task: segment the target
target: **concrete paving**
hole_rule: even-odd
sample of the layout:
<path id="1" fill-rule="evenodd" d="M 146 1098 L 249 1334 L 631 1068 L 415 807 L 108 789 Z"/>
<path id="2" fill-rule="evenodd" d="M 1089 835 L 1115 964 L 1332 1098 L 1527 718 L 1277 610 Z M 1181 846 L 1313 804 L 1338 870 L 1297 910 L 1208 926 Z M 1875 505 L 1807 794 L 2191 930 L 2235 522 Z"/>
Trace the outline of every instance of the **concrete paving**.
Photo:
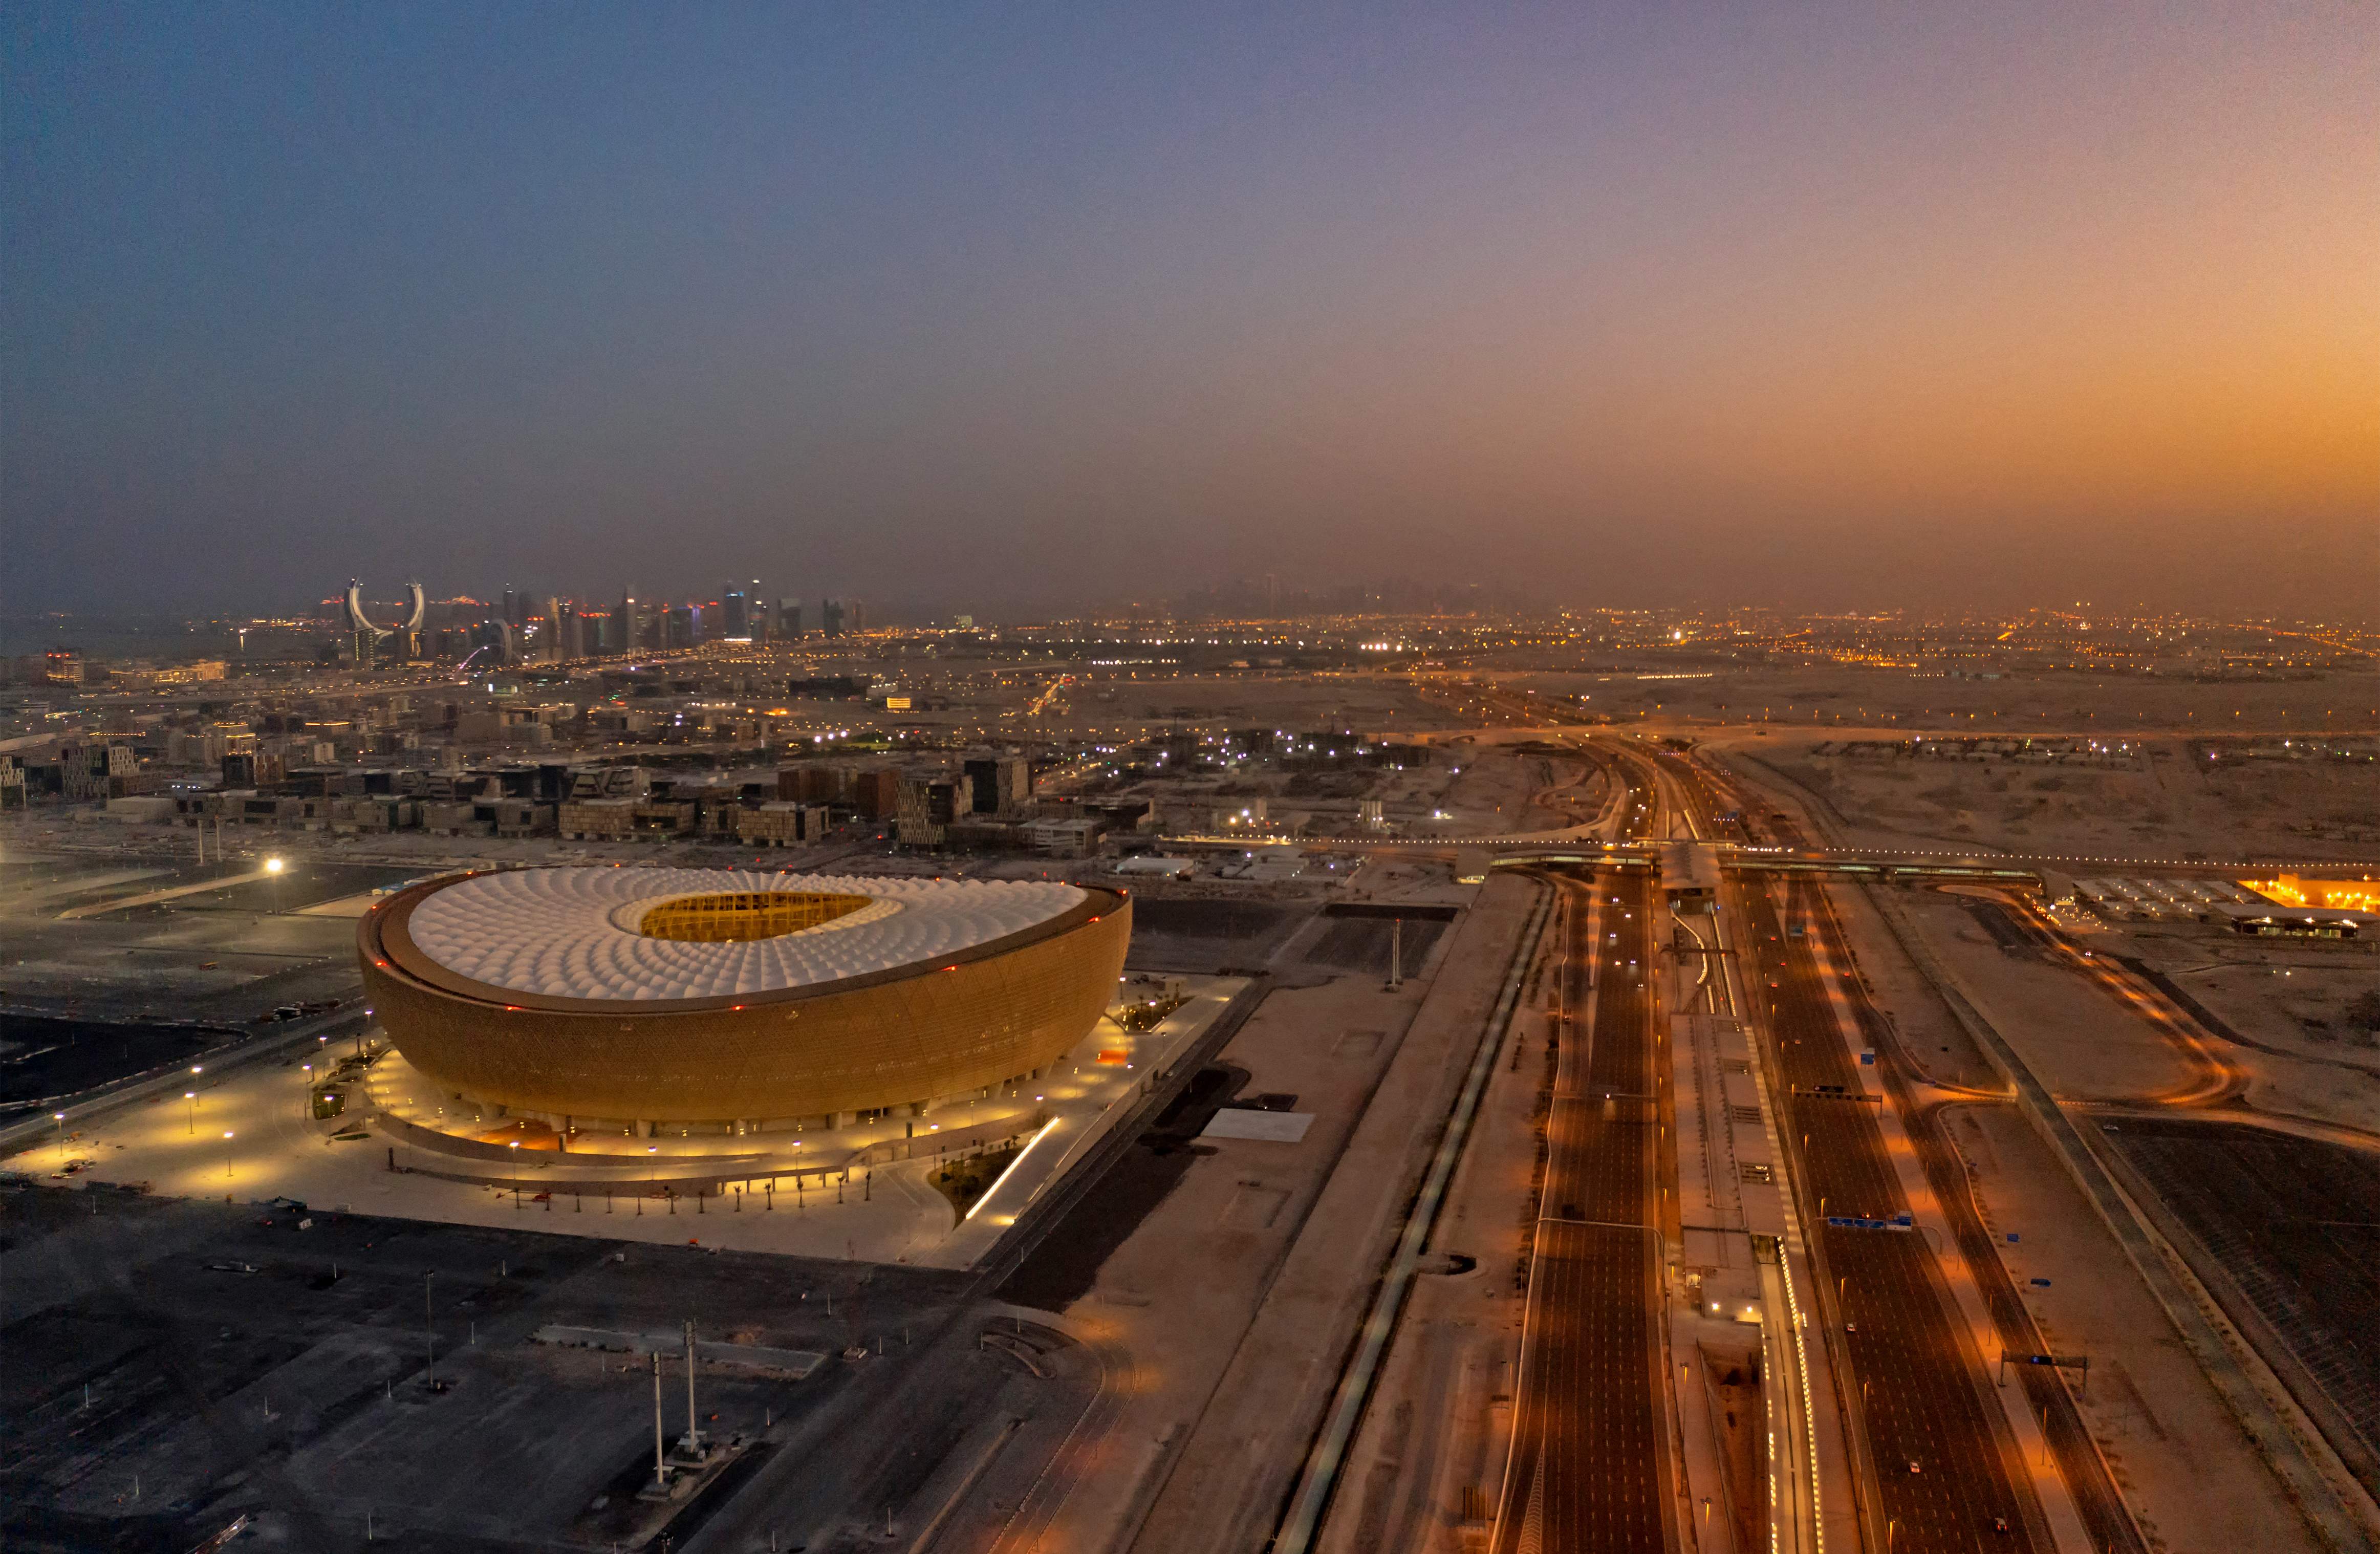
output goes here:
<path id="1" fill-rule="evenodd" d="M 1251 1072 L 1250 1087 L 1293 1093 L 1318 1121 L 1302 1145 L 1225 1139 L 1197 1163 L 1102 1270 L 1099 1289 L 1069 1315 L 1106 1325 L 1133 1354 L 1146 1382 L 1118 1427 L 1123 1439 L 1165 1442 L 1153 1471 L 1163 1477 L 1129 1547 L 1141 1550 L 1254 1549 L 1271 1533 L 1270 1518 L 1293 1478 L 1390 1243 L 1492 1004 L 1535 886 L 1500 877 L 1439 947 L 1428 976 L 1392 994 L 1367 978 L 1274 994 L 1222 1055 Z M 1136 1487 L 1117 1487 L 1087 1506 L 1079 1537 L 1086 1544 L 1123 1530 L 1139 1508 Z"/>
<path id="2" fill-rule="evenodd" d="M 225 1074 L 200 1074 L 181 1095 L 170 1087 L 18 1158 L 23 1170 L 57 1171 L 70 1159 L 94 1162 L 77 1180 L 144 1186 L 156 1195 L 256 1203 L 285 1197 L 329 1209 L 631 1241 L 691 1243 L 746 1250 L 965 1269 L 986 1256 L 1019 1213 L 1139 1099 L 1144 1077 L 1194 1041 L 1244 984 L 1235 979 L 1200 979 L 1189 1002 L 1148 1033 L 1122 1033 L 1104 1026 L 1050 1070 L 1037 1095 L 1017 1098 L 1018 1127 L 1031 1131 L 1034 1111 L 1049 1115 L 1033 1146 L 965 1219 L 926 1179 L 937 1166 L 929 1123 L 909 1141 L 900 1122 L 820 1135 L 652 1139 L 645 1162 L 595 1164 L 550 1149 L 512 1149 L 493 1160 L 423 1147 L 376 1125 L 359 1138 L 338 1139 L 367 1110 L 322 1122 L 310 1115 L 317 1076 L 348 1044 L 332 1043 Z M 377 1062 L 366 1095 L 401 1111 L 410 1072 L 395 1055 Z M 667 1197 L 651 1195 L 652 1183 L 707 1178 Z M 870 1155 L 915 1147 L 917 1158 L 885 1162 Z M 1124 1063 L 1100 1063 L 1100 1051 L 1127 1053 Z M 953 1108 L 953 1132 L 969 1127 Z M 808 1173 L 773 1184 L 772 1173 Z"/>

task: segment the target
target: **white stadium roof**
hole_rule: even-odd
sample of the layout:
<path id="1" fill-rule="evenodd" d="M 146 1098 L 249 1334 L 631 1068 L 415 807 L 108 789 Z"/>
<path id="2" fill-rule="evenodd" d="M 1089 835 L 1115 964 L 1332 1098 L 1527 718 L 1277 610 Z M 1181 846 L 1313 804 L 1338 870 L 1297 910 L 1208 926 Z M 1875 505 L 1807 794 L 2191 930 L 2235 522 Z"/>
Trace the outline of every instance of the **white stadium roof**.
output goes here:
<path id="1" fill-rule="evenodd" d="M 465 879 L 429 894 L 412 911 L 405 931 L 418 948 L 448 971 L 496 988 L 551 997 L 648 1001 L 717 997 L 802 988 L 923 963 L 1003 938 L 1057 917 L 1088 898 L 1083 890 L 1055 882 L 917 880 L 700 868 L 577 867 L 499 871 Z M 717 943 L 648 937 L 636 930 L 644 911 L 665 901 L 692 895 L 773 892 L 863 895 L 875 904 L 811 929 L 774 938 Z"/>

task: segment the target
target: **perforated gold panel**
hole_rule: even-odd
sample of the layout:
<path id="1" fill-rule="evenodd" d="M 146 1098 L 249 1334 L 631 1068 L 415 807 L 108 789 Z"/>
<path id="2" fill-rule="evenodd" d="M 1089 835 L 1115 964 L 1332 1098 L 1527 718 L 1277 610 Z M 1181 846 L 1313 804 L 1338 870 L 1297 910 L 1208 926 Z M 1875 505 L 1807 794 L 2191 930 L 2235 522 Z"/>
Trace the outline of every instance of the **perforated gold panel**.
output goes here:
<path id="1" fill-rule="evenodd" d="M 645 912 L 638 926 L 643 936 L 678 941 L 712 942 L 762 940 L 806 930 L 867 908 L 874 903 L 868 896 L 818 892 L 765 892 L 709 893 L 683 896 L 662 902 Z"/>
<path id="2" fill-rule="evenodd" d="M 412 946 L 403 929 L 413 906 L 441 886 L 435 880 L 395 895 L 358 924 L 358 944 L 368 998 L 408 1063 L 455 1091 L 519 1110 L 579 1116 L 681 1122 L 810 1116 L 892 1106 L 973 1090 L 1048 1065 L 1087 1036 L 1113 995 L 1130 939 L 1131 903 L 1120 893 L 1092 891 L 1088 904 L 1033 929 L 929 964 L 783 993 L 654 1004 L 546 998 L 488 987 L 449 973 Z"/>

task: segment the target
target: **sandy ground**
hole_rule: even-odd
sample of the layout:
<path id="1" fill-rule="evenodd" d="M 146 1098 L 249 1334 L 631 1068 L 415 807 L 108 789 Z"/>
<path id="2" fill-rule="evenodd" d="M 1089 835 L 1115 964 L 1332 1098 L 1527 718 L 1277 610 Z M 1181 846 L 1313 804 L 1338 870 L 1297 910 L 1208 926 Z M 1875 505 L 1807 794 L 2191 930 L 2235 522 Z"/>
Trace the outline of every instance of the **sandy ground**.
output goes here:
<path id="1" fill-rule="evenodd" d="M 2150 1026 L 2090 980 L 2070 970 L 1999 949 L 1963 907 L 1939 895 L 1912 892 L 1904 905 L 1938 954 L 1973 988 L 1993 1018 L 2056 1094 L 2067 1100 L 2119 1100 L 2146 1097 L 2187 1087 L 2199 1071 Z"/>
<path id="2" fill-rule="evenodd" d="M 2326 1059 L 2380 1074 L 2380 1031 L 2357 1024 L 2349 1017 L 2350 1002 L 2380 991 L 2380 955 L 2359 947 L 2289 954 L 2225 953 L 2226 946 L 2168 969 L 2179 983 L 2242 1035 L 2313 1058 Z"/>
<path id="3" fill-rule="evenodd" d="M 1948 845 L 2028 854 L 2206 858 L 2372 859 L 2380 832 L 2380 777 L 2367 762 L 2207 760 L 2197 739 L 2152 735 L 2131 742 L 2131 749 L 2109 766 L 2043 765 L 2003 759 L 1922 759 L 1879 752 L 1843 753 L 1847 742 L 1902 739 L 1920 730 L 1864 727 L 1831 731 L 1822 739 L 1805 731 L 1779 730 L 1767 737 L 1725 730 L 1710 736 L 1761 775 L 1764 765 L 1820 795 L 1852 844 L 1883 846 Z"/>
<path id="4" fill-rule="evenodd" d="M 2374 1133 L 2380 1132 L 2380 1046 L 2345 1020 L 2343 1007 L 2348 998 L 2380 986 L 2380 971 L 2361 953 L 2276 954 L 2269 963 L 2199 960 L 2169 970 L 2176 983 L 2244 1038 L 2276 1050 L 2261 1051 L 2226 1044 L 2224 1051 L 2252 1074 L 2246 1100 L 2260 1110 Z M 2320 1029 L 2307 1025 L 2309 1019 L 2325 1022 Z"/>
<path id="5" fill-rule="evenodd" d="M 1427 987 L 1415 979 L 1392 995 L 1368 976 L 1341 977 L 1320 986 L 1276 989 L 1220 1056 L 1251 1074 L 1247 1090 L 1293 1093 L 1316 1122 L 1299 1145 L 1216 1140 L 1099 1269 L 1093 1290 L 1065 1311 L 1072 1328 L 1131 1354 L 1126 1402 L 1112 1433 L 1111 1470 L 1084 1484 L 1060 1529 L 1074 1546 L 1095 1547 L 1139 1524 L 1135 1548 L 1169 1551 L 1260 1543 L 1331 1381 L 1339 1348 L 1359 1316 L 1401 1208 L 1486 1015 L 1532 889 L 1520 880 L 1497 879 L 1438 952 Z"/>
<path id="6" fill-rule="evenodd" d="M 2319 1548 L 2187 1352 L 2120 1249 L 2050 1152 L 2010 1105 L 1959 1107 L 1950 1123 L 1950 1135 L 1970 1167 L 1979 1208 L 2051 1352 L 2089 1356 L 2088 1382 L 2075 1392 L 2084 1420 L 2143 1527 L 2161 1548 L 2183 1554 L 2306 1549 Z"/>
<path id="7" fill-rule="evenodd" d="M 2147 735 L 2296 736 L 2380 728 L 2380 674 L 2338 671 L 2299 681 L 2203 683 L 2188 679 L 2016 670 L 1996 680 L 1951 679 L 1876 665 L 1748 666 L 1706 658 L 1692 665 L 1682 662 L 1609 674 L 1534 673 L 1509 681 L 1553 693 L 1591 695 L 1590 708 L 1625 720 L 1652 719 L 1710 733 L 1766 719 L 1775 739 L 1815 739 L 1862 734 L 1887 738 L 1922 733 L 1959 736 L 2071 735 L 2123 739 Z M 1674 674 L 1691 668 L 1707 676 L 1682 680 Z"/>

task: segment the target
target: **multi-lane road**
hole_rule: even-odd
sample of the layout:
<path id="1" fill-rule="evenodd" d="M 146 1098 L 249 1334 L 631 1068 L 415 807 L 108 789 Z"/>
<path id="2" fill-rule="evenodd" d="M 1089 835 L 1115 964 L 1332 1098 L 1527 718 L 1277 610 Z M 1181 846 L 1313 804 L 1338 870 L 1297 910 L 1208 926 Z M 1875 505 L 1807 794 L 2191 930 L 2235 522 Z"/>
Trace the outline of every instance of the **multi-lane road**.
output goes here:
<path id="1" fill-rule="evenodd" d="M 1821 1276 L 1834 1286 L 1820 1307 L 1839 1317 L 1858 1395 L 1850 1411 L 1864 1437 L 1877 1517 L 1893 1548 L 1971 1550 L 1979 1533 L 2028 1548 L 2035 1518 L 2020 1487 L 1979 1354 L 1941 1279 L 1934 1249 L 1916 1229 L 1851 1226 L 1852 1220 L 1895 1223 L 1911 1213 L 1876 1115 L 1837 1021 L 1832 979 L 1813 951 L 1816 922 L 1812 886 L 1796 880 L 1782 912 L 1765 889 L 1743 892 L 1756 996 L 1763 1003 L 1779 1089 L 1780 1132 L 1795 1161 L 1801 1201 L 1811 1218 Z"/>
<path id="2" fill-rule="evenodd" d="M 1985 1372 L 1995 1356 L 1980 1352 L 1943 1278 L 1941 1254 L 1921 1232 L 1819 1224 L 1815 1240 L 1849 1368 L 1844 1401 L 1864 1441 L 1872 1525 L 1895 1549 L 2046 1547 L 2046 1525 Z M 1941 1101 L 1917 1099 L 1918 1074 L 1852 967 L 1848 936 L 1824 888 L 1807 880 L 1767 882 L 1739 877 L 1734 888 L 1751 934 L 1748 982 L 1760 1002 L 1782 1082 L 1785 1134 L 1806 1215 L 1891 1220 L 1909 1210 L 1873 1100 L 1865 1099 L 1840 1016 L 1847 1014 L 1902 1119 L 1929 1189 L 1951 1229 L 1967 1275 L 1981 1291 L 2000 1352 L 2026 1354 L 2042 1346 L 1967 1193 L 1964 1167 L 1940 1128 Z M 2022 1366 L 2017 1378 L 2095 1549 L 2143 1550 L 2143 1543 L 2060 1380 L 2047 1368 Z M 1689 762 L 1667 762 L 1691 806 L 1706 815 L 1755 812 Z M 1775 843 L 1798 846 L 1803 840 L 1784 818 L 1771 815 L 1755 825 Z"/>
<path id="3" fill-rule="evenodd" d="M 1496 1538 L 1498 1554 L 1527 1548 L 1658 1552 L 1672 1548 L 1672 1463 L 1664 1402 L 1654 1089 L 1653 890 L 1645 875 L 1555 876 L 1566 897 L 1555 1080 L 1546 1122 L 1547 1156 L 1536 1229 L 1515 1427 Z M 1623 825 L 1641 833 L 1651 822 L 1653 790 L 1624 766 Z"/>
<path id="4" fill-rule="evenodd" d="M 1694 941 L 1712 969 L 1692 999 L 1744 1016 L 1773 1084 L 1779 1137 L 1820 1293 L 1817 1305 L 1858 1505 L 1858 1543 L 1876 1551 L 2055 1550 L 2040 1488 L 2053 1463 L 2095 1550 L 2144 1547 L 2058 1378 L 2030 1366 L 2014 1378 L 2049 1445 L 2044 1463 L 2029 1463 L 1995 1388 L 1995 1361 L 2041 1346 L 1964 1189 L 1964 1170 L 1939 1126 L 1940 1094 L 1928 1091 L 1852 967 L 1849 938 L 1821 884 L 1730 871 L 1723 887 L 1733 943 Z M 1664 1051 L 1655 931 L 1662 917 L 1658 882 L 1639 866 L 1550 868 L 1547 878 L 1564 895 L 1554 1068 L 1510 1456 L 1495 1518 L 1495 1554 L 1531 1548 L 1675 1549 L 1682 1536 L 1662 1330 Z M 1605 743 L 1593 756 L 1622 787 L 1618 841 L 1649 843 L 1675 823 L 1684 834 L 1755 844 L 1799 844 L 1789 824 L 1670 752 Z M 1953 1244 L 1919 1224 L 1893 1151 L 1912 1148 Z M 1982 1292 L 1992 1339 L 1980 1341 L 1949 1282 L 1963 1274 Z M 1908 1129 L 1888 1135 L 1882 1115 L 1888 1098 Z M 1883 1077 L 1885 1097 L 1862 1081 L 1863 1072 Z"/>

